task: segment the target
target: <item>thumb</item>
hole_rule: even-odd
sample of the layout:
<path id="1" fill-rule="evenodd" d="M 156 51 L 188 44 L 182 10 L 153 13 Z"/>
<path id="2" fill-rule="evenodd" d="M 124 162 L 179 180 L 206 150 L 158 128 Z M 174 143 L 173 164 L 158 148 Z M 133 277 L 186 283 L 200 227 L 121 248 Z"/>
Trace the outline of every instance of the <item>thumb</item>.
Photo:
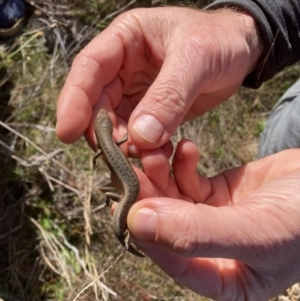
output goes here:
<path id="1" fill-rule="evenodd" d="M 145 246 L 146 250 L 150 250 L 146 245 L 157 247 L 187 258 L 199 257 L 214 258 L 222 258 L 235 259 L 247 263 L 259 263 L 260 258 L 256 258 L 257 253 L 252 250 L 259 249 L 264 253 L 262 248 L 267 245 L 265 240 L 270 239 L 270 231 L 269 227 L 278 228 L 274 222 L 274 217 L 270 216 L 264 216 L 263 210 L 258 210 L 249 214 L 250 206 L 216 207 L 210 206 L 203 204 L 195 204 L 176 199 L 166 198 L 149 198 L 137 202 L 130 210 L 127 221 L 130 232 L 136 240 L 137 245 L 143 248 L 144 241 L 148 242 Z M 265 223 L 261 223 L 262 219 Z"/>
<path id="2" fill-rule="evenodd" d="M 165 60 L 158 76 L 132 114 L 129 123 L 128 128 L 130 136 L 136 145 L 141 149 L 151 149 L 159 147 L 165 144 L 170 138 L 177 128 L 182 122 L 187 112 L 190 108 L 193 102 L 197 96 L 200 84 L 197 78 L 196 70 L 193 70 L 193 66 L 189 66 L 188 61 L 182 53 L 186 51 L 188 47 L 185 47 L 185 50 L 179 51 L 174 54 L 167 56 Z M 195 59 L 193 65 L 195 64 Z"/>
<path id="3" fill-rule="evenodd" d="M 202 204 L 196 204 L 176 199 L 166 198 L 149 198 L 137 202 L 131 209 L 128 216 L 128 226 L 133 237 L 138 240 L 144 241 L 166 250 L 170 250 L 178 255 L 186 257 L 223 257 L 232 258 L 233 255 L 239 257 L 234 241 L 231 246 L 229 242 L 234 238 L 238 241 L 247 241 L 247 236 L 242 229 L 241 225 L 245 225 L 245 218 L 240 215 L 233 207 L 215 207 Z"/>

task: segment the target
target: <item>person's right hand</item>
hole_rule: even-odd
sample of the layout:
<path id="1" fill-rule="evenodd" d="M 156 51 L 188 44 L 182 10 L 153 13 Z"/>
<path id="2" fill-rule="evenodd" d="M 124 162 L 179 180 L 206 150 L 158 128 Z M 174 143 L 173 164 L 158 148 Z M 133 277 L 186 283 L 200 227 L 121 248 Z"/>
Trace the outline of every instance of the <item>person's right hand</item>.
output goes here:
<path id="1" fill-rule="evenodd" d="M 94 150 L 95 144 L 93 129 L 93 122 L 98 109 L 104 106 L 112 115 L 115 127 L 119 130 L 121 137 L 127 127 L 132 142 L 140 149 L 154 149 L 165 144 L 183 120 L 195 118 L 228 98 L 239 88 L 244 78 L 254 67 L 260 55 L 262 48 L 253 18 L 246 14 L 227 9 L 209 12 L 185 8 L 165 7 L 167 8 L 139 9 L 129 11 L 119 16 L 101 33 L 88 44 L 76 57 L 58 101 L 56 133 L 60 140 L 66 143 L 74 143 L 83 133 Z"/>
<path id="2" fill-rule="evenodd" d="M 141 185 L 139 200 L 131 208 L 127 219 L 128 227 L 138 246 L 148 256 L 163 270 L 178 282 L 199 294 L 221 301 L 229 300 L 246 301 L 265 301 L 281 293 L 290 286 L 300 280 L 300 168 L 300 149 L 287 150 L 221 173 L 211 178 L 205 178 L 197 173 L 196 168 L 199 158 L 199 153 L 193 142 L 184 140 L 178 144 L 173 160 L 173 176 L 171 175 L 168 157 L 161 149 L 143 151 L 141 158 L 144 171 L 136 169 Z"/>

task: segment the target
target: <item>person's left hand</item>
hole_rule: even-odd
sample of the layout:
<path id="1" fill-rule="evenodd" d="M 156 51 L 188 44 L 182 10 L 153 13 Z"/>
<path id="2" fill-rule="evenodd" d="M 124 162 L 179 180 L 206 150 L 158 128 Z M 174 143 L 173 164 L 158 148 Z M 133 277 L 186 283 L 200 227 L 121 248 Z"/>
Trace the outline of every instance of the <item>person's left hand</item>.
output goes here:
<path id="1" fill-rule="evenodd" d="M 212 178 L 206 178 L 196 173 L 196 167 L 199 157 L 198 151 L 194 144 L 187 140 L 179 142 L 173 161 L 173 177 L 171 176 L 168 158 L 162 150 L 144 151 L 141 158 L 144 171 L 136 170 L 141 184 L 140 200 L 130 210 L 127 221 L 129 229 L 139 247 L 161 268 L 178 282 L 200 294 L 218 300 L 265 300 L 276 295 L 300 279 L 300 260 L 299 256 L 300 242 L 300 150 L 288 150 L 219 174 Z"/>
<path id="2" fill-rule="evenodd" d="M 154 149 L 165 145 L 181 123 L 199 116 L 229 98 L 240 86 L 245 78 L 256 66 L 263 50 L 263 46 L 260 40 L 259 31 L 253 18 L 245 12 L 228 9 L 222 9 L 210 12 L 179 7 L 162 7 L 150 9 L 136 9 L 125 12 L 119 16 L 84 48 L 76 57 L 58 100 L 56 134 L 63 143 L 73 143 L 84 134 L 90 146 L 96 151 L 94 131 L 94 120 L 100 108 L 104 108 L 109 112 L 115 127 L 121 133 L 125 128 L 137 150 L 135 157 L 140 149 Z"/>

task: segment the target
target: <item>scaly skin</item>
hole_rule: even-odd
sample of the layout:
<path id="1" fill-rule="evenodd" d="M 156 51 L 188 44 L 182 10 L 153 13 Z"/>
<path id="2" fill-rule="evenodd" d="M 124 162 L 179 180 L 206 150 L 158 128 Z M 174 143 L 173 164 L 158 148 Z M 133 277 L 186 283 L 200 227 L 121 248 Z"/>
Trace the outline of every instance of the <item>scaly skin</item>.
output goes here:
<path id="1" fill-rule="evenodd" d="M 96 160 L 100 155 L 112 173 L 111 174 L 112 184 L 116 187 L 118 194 L 110 193 L 106 193 L 106 204 L 109 205 L 109 199 L 119 202 L 114 213 L 113 222 L 115 233 L 121 244 L 131 253 L 139 257 L 144 257 L 142 254 L 132 247 L 129 242 L 130 238 L 130 234 L 127 228 L 127 216 L 130 209 L 137 199 L 139 191 L 139 181 L 133 169 L 125 156 L 118 146 L 127 140 L 127 135 L 119 142 L 115 143 L 112 136 L 113 130 L 112 122 L 106 110 L 101 109 L 96 117 L 94 131 L 95 131 L 99 152 L 94 158 L 93 162 L 96 167 Z"/>

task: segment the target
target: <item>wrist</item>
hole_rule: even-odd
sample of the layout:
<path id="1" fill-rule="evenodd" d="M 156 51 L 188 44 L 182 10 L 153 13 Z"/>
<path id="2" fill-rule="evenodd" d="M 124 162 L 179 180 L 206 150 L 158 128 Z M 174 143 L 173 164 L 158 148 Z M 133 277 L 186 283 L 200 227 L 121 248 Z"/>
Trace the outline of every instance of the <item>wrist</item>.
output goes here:
<path id="1" fill-rule="evenodd" d="M 249 48 L 250 56 L 249 67 L 248 74 L 254 70 L 257 66 L 263 51 L 263 45 L 260 34 L 259 30 L 255 21 L 252 16 L 247 13 L 237 11 L 237 14 L 241 21 L 245 29 L 246 33 L 245 37 Z"/>
<path id="2" fill-rule="evenodd" d="M 259 29 L 254 19 L 250 14 L 243 10 L 238 8 L 231 8 L 227 7 L 211 11 L 213 13 L 220 14 L 226 16 L 230 21 L 229 25 L 235 30 L 233 32 L 238 34 L 239 38 L 241 38 L 244 42 L 245 51 L 248 56 L 248 67 L 246 71 L 246 76 L 250 73 L 256 68 L 259 63 L 263 50 L 263 45 L 260 34 Z"/>

